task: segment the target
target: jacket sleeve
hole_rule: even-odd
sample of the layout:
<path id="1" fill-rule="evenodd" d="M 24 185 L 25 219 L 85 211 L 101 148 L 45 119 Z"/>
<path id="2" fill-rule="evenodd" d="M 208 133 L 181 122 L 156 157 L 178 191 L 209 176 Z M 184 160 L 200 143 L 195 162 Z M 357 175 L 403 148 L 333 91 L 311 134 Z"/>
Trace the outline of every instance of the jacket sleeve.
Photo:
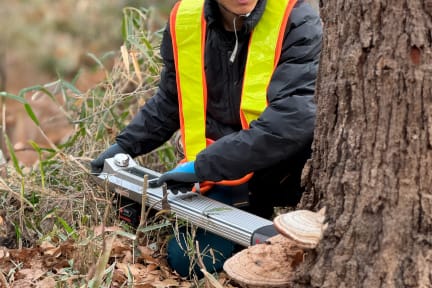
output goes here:
<path id="1" fill-rule="evenodd" d="M 121 133 L 116 138 L 116 142 L 133 157 L 147 153 L 158 147 L 167 141 L 179 127 L 179 118 L 175 68 L 170 33 L 168 29 L 169 25 L 167 25 L 163 35 L 160 49 L 163 62 L 163 68 L 161 72 L 159 85 L 156 94 L 147 101 Z"/>
<path id="2" fill-rule="evenodd" d="M 198 154 L 195 165 L 196 171 L 199 179 L 215 181 L 237 179 L 252 171 L 256 171 L 270 167 L 282 161 L 290 160 L 312 143 L 316 109 L 314 101 L 314 91 L 322 39 L 322 27 L 320 19 L 316 12 L 308 5 L 299 1 L 292 11 L 288 22 L 280 60 L 268 88 L 267 97 L 269 104 L 257 120 L 250 122 L 250 129 L 244 130 L 227 135 L 219 139 Z"/>

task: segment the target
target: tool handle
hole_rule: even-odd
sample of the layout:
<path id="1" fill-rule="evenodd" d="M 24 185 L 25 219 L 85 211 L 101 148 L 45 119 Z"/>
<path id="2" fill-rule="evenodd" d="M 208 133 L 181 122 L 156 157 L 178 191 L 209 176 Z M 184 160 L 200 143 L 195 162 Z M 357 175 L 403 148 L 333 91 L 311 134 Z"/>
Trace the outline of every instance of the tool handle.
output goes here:
<path id="1" fill-rule="evenodd" d="M 264 226 L 257 229 L 252 233 L 251 241 L 250 245 L 253 245 L 263 243 L 269 238 L 278 234 L 280 234 L 279 233 L 273 225 L 266 225 L 268 226 Z"/>

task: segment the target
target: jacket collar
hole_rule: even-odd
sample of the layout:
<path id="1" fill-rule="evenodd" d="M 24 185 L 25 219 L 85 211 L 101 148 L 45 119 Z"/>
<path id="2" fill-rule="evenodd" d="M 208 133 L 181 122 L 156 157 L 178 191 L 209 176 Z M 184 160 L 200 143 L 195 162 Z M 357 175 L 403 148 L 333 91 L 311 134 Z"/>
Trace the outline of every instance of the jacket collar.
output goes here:
<path id="1" fill-rule="evenodd" d="M 250 33 L 254 29 L 262 15 L 264 11 L 267 0 L 259 0 L 255 8 L 248 17 L 244 20 L 241 32 L 246 33 Z M 204 16 L 209 26 L 217 25 L 221 25 L 221 15 L 217 1 L 213 0 L 205 0 L 204 7 Z"/>

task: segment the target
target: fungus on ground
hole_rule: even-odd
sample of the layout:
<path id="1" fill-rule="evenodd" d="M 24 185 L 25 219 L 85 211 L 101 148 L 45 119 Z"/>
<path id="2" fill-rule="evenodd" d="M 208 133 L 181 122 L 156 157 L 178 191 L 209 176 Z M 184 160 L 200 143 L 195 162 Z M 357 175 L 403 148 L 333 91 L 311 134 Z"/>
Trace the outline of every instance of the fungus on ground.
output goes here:
<path id="1" fill-rule="evenodd" d="M 224 269 L 228 276 L 244 287 L 287 287 L 292 281 L 296 267 L 303 262 L 303 258 L 305 250 L 315 248 L 322 236 L 323 232 L 327 226 L 324 222 L 325 209 L 321 209 L 318 213 L 306 210 L 299 210 L 290 212 L 277 216 L 274 220 L 274 225 L 280 234 L 270 238 L 264 243 L 251 246 L 241 251 L 230 258 L 224 263 Z"/>

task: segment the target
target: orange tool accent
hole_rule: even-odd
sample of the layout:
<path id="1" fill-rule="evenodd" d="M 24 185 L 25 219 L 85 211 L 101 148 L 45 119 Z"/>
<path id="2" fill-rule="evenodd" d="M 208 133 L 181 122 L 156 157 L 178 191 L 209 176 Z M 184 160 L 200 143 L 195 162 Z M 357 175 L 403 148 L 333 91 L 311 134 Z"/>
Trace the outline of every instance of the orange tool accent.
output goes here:
<path id="1" fill-rule="evenodd" d="M 192 191 L 194 192 L 198 192 L 202 194 L 204 194 L 211 189 L 214 185 L 231 186 L 237 186 L 243 184 L 247 182 L 252 178 L 253 174 L 253 172 L 251 172 L 242 177 L 242 178 L 231 180 L 211 181 L 204 181 L 199 183 L 199 189 L 198 189 L 194 186 Z"/>

